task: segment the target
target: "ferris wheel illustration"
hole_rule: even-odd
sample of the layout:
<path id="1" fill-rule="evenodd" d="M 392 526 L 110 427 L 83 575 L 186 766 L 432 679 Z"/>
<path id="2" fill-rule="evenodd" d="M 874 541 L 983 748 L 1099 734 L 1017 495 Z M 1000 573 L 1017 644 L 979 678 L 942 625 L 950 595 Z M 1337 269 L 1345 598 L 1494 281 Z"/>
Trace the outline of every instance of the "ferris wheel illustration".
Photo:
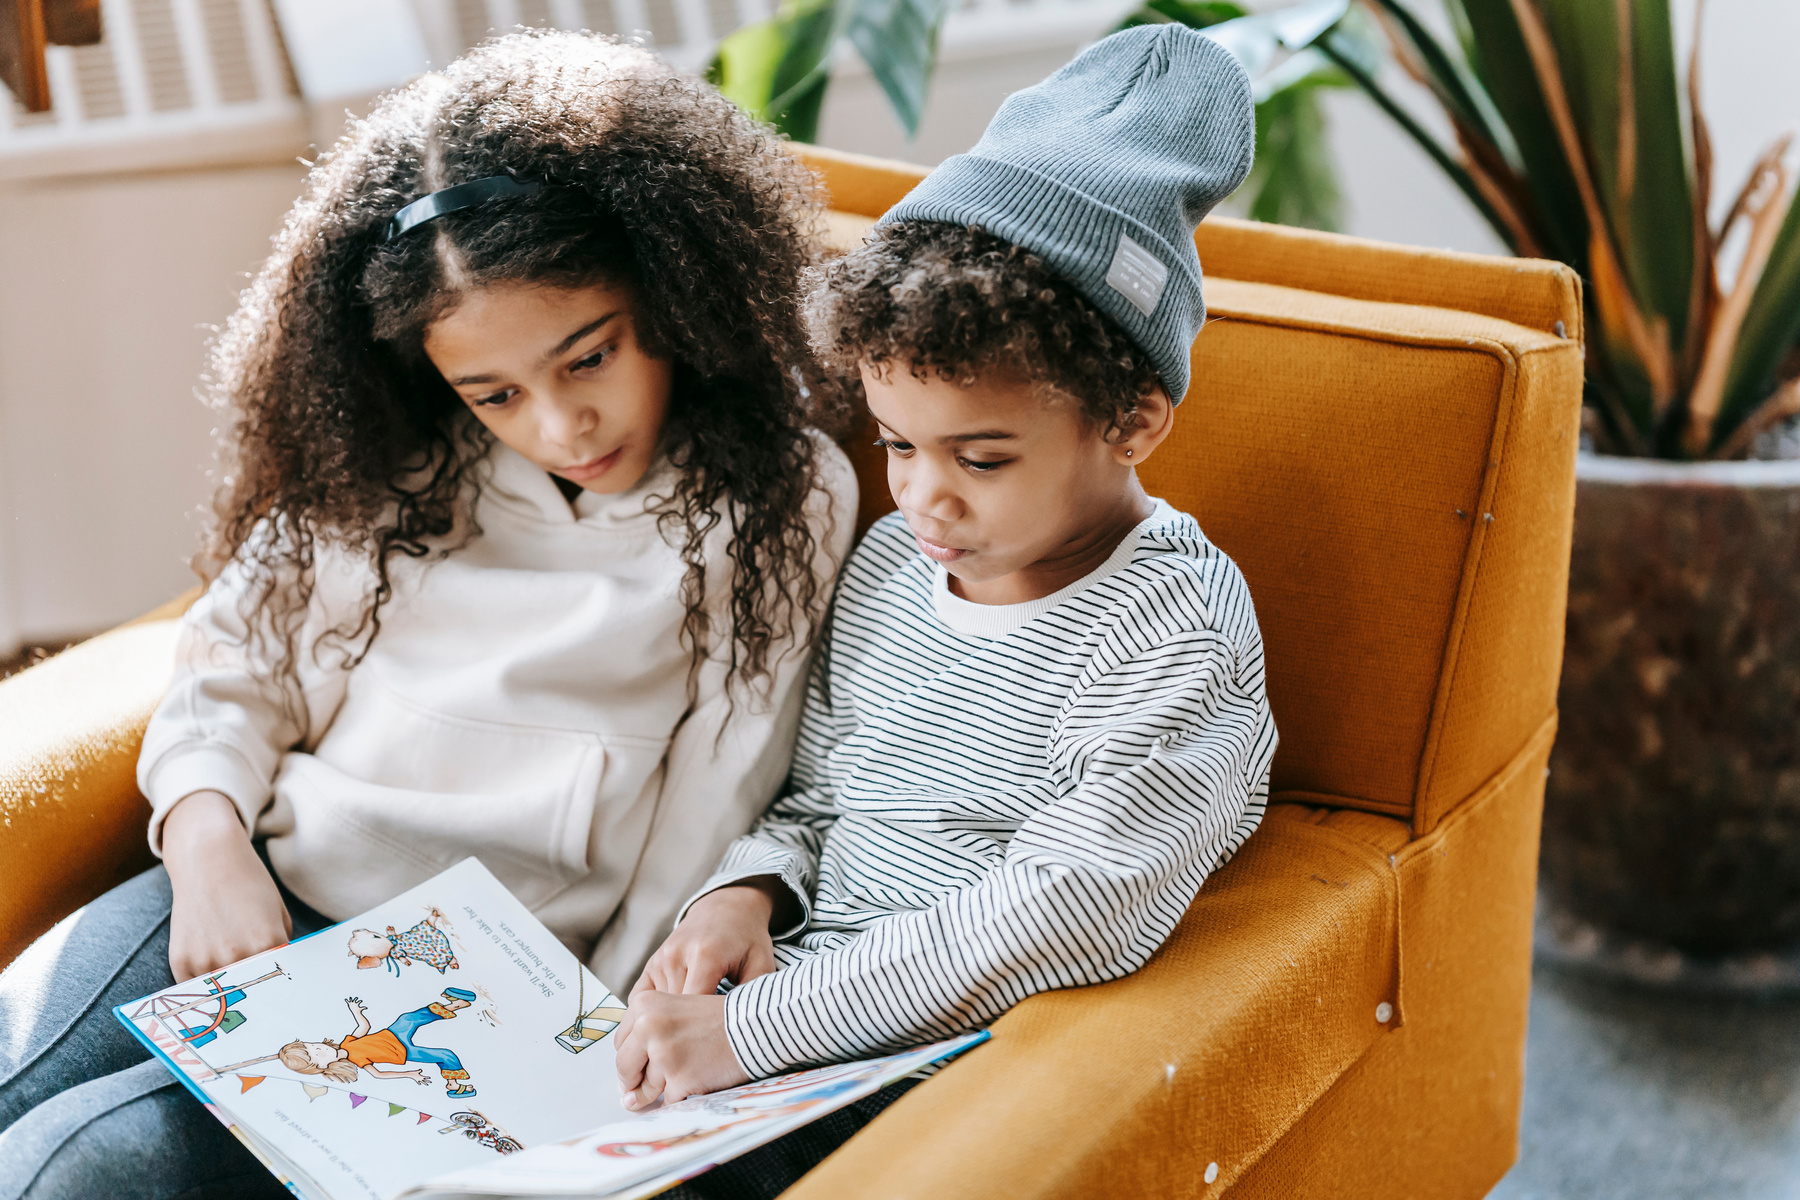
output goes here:
<path id="1" fill-rule="evenodd" d="M 223 972 L 207 975 L 196 981 L 206 989 L 196 992 L 164 992 L 143 1001 L 125 1016 L 132 1021 L 155 1020 L 181 1041 L 195 1047 L 203 1046 L 243 1024 L 246 1017 L 233 1006 L 245 1000 L 246 989 L 276 978 L 289 978 L 277 962 L 272 970 L 254 979 L 235 984 L 226 982 Z"/>

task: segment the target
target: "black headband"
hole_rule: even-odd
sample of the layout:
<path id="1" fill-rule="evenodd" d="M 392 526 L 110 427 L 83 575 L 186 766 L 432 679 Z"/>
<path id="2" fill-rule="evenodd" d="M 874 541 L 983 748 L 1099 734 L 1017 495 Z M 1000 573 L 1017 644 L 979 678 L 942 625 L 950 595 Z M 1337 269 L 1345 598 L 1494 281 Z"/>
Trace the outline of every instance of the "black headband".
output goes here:
<path id="1" fill-rule="evenodd" d="M 509 175 L 496 175 L 436 191 L 410 203 L 395 213 L 388 224 L 384 242 L 390 242 L 414 228 L 438 217 L 499 198 L 528 195 L 540 191 L 543 185 L 536 181 L 521 181 Z"/>

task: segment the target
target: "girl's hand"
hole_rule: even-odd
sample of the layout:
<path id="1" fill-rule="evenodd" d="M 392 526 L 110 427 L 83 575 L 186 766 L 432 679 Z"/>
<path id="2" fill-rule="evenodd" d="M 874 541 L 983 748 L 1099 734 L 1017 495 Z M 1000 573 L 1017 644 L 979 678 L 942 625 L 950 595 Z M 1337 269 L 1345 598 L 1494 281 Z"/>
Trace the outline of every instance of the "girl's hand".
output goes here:
<path id="1" fill-rule="evenodd" d="M 293 925 L 271 875 L 261 862 L 233 803 L 219 791 L 200 791 L 183 798 L 168 814 L 163 829 L 163 857 L 173 890 L 169 954 L 171 971 L 178 982 L 192 979 L 287 941 Z"/>
<path id="2" fill-rule="evenodd" d="M 740 984 L 776 969 L 769 927 L 778 897 L 792 906 L 784 884 L 773 877 L 762 877 L 719 889 L 700 898 L 691 906 L 680 924 L 651 958 L 628 999 L 633 1005 L 643 992 L 658 991 L 673 994 L 709 995 L 715 993 L 721 981 L 728 978 Z"/>
<path id="3" fill-rule="evenodd" d="M 727 1037 L 724 1023 L 725 997 L 713 995 L 678 995 L 649 990 L 634 997 L 616 1035 L 615 1059 L 625 1106 L 630 1111 L 646 1107 L 660 1096 L 672 1103 L 696 1095 L 746 1083 L 749 1077 L 738 1062 Z"/>

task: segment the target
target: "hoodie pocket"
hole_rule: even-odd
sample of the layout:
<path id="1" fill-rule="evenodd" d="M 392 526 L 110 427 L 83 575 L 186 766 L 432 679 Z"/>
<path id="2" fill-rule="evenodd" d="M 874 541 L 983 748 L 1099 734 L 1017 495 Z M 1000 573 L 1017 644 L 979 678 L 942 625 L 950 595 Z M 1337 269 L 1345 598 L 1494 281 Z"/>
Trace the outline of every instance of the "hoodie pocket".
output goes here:
<path id="1" fill-rule="evenodd" d="M 422 879 L 471 855 L 477 856 L 528 906 L 537 907 L 590 871 L 588 846 L 597 806 L 610 791 L 608 746 L 600 735 L 470 719 L 431 711 L 367 678 L 360 680 L 315 752 L 286 755 L 275 788 L 288 826 L 283 857 L 304 875 L 331 875 L 339 892 L 348 878 L 363 874 L 387 878 L 373 888 L 390 896 L 395 874 Z"/>

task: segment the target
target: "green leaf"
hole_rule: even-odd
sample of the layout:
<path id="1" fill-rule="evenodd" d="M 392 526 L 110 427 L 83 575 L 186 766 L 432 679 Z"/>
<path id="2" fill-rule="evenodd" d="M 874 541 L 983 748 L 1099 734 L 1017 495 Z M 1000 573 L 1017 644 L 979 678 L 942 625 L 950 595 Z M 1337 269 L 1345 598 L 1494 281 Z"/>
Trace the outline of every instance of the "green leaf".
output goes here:
<path id="1" fill-rule="evenodd" d="M 717 86 L 723 95 L 745 111 L 767 121 L 775 68 L 787 48 L 779 24 L 776 20 L 766 20 L 742 27 L 721 41 L 706 74 L 708 81 Z"/>
<path id="2" fill-rule="evenodd" d="M 1246 185 L 1252 195 L 1247 213 L 1254 220 L 1335 231 L 1341 227 L 1343 201 L 1329 147 L 1326 122 L 1316 97 L 1320 87 L 1347 86 L 1350 81 L 1314 51 L 1304 51 L 1284 64 L 1303 63 L 1290 71 L 1294 81 L 1276 89 L 1256 107 L 1257 158 Z"/>
<path id="3" fill-rule="evenodd" d="M 1344 71 L 1389 117 L 1395 121 L 1453 182 L 1483 217 L 1510 246 L 1513 238 L 1505 223 L 1454 153 L 1420 123 L 1404 105 L 1380 82 L 1364 60 L 1357 44 L 1347 38 L 1341 38 L 1336 28 L 1318 40 L 1318 48 Z"/>
<path id="4" fill-rule="evenodd" d="M 1778 372 L 1800 338 L 1800 204 L 1791 199 L 1769 259 L 1756 286 L 1739 333 L 1712 439 L 1716 447 L 1778 386 Z"/>
<path id="5" fill-rule="evenodd" d="M 834 0 L 808 0 L 785 6 L 776 17 L 744 27 L 722 40 L 706 75 L 724 95 L 756 118 L 770 123 L 785 136 L 798 141 L 815 141 L 822 103 L 829 80 L 829 55 L 848 16 Z"/>
<path id="6" fill-rule="evenodd" d="M 1393 20 L 1400 34 L 1412 49 L 1434 95 L 1450 115 L 1475 134 L 1486 139 L 1515 170 L 1519 168 L 1517 148 L 1499 112 L 1483 86 L 1459 55 L 1450 53 L 1401 0 L 1373 0 Z"/>
<path id="7" fill-rule="evenodd" d="M 1672 347 L 1680 348 L 1685 337 L 1692 295 L 1694 264 L 1694 187 L 1688 155 L 1681 82 L 1677 67 L 1668 0 L 1634 0 L 1632 42 L 1635 58 L 1632 74 L 1636 103 L 1637 162 L 1635 184 L 1629 202 L 1629 232 L 1620 238 L 1626 266 L 1645 312 L 1662 316 L 1669 322 Z"/>
<path id="8" fill-rule="evenodd" d="M 950 7 L 949 0 L 847 0 L 852 14 L 847 23 L 847 35 L 871 70 L 910 137 L 917 133 L 936 59 L 938 34 Z"/>
<path id="9" fill-rule="evenodd" d="M 1672 346 L 1680 346 L 1685 333 L 1694 267 L 1692 188 L 1667 0 L 1632 0 L 1630 28 L 1619 30 L 1616 5 L 1585 0 L 1548 0 L 1544 8 L 1569 98 L 1609 228 L 1639 306 L 1648 320 L 1660 315 L 1668 324 Z"/>
<path id="10" fill-rule="evenodd" d="M 783 107 L 773 116 L 772 123 L 783 137 L 796 142 L 816 143 L 823 105 L 830 78 L 827 72 L 819 72 L 785 94 Z"/>
<path id="11" fill-rule="evenodd" d="M 1314 93 L 1321 87 L 1350 87 L 1350 80 L 1318 52 L 1303 47 L 1344 15 L 1348 0 L 1322 0 L 1254 17 L 1237 4 L 1204 0 L 1151 0 L 1118 27 L 1174 21 L 1204 30 L 1239 58 L 1251 75 L 1257 107 L 1257 157 L 1244 189 L 1250 197 L 1247 210 L 1252 219 L 1322 229 L 1338 229 L 1342 215 L 1342 198 L 1329 148 L 1325 119 Z M 1280 58 L 1283 49 L 1297 51 Z"/>
<path id="12" fill-rule="evenodd" d="M 802 141 L 813 140 L 789 132 L 782 123 L 793 111 L 804 108 L 815 97 L 829 77 L 831 51 L 847 25 L 849 0 L 803 0 L 785 6 L 775 18 L 786 46 L 774 70 L 769 103 L 770 117 L 780 129 Z"/>
<path id="13" fill-rule="evenodd" d="M 1283 50 L 1299 52 L 1338 22 L 1348 7 L 1349 0 L 1309 0 L 1292 7 L 1215 24 L 1206 28 L 1206 36 L 1219 43 L 1239 60 L 1252 80 L 1259 102 L 1267 93 L 1267 88 L 1256 85 L 1277 62 Z"/>
<path id="14" fill-rule="evenodd" d="M 935 64 L 938 36 L 952 0 L 789 0 L 772 19 L 741 28 L 722 41 L 707 75 L 730 100 L 792 139 L 814 141 L 830 71 L 831 56 L 839 40 L 848 39 L 864 58 L 909 135 L 917 133 Z"/>
<path id="15" fill-rule="evenodd" d="M 1547 253 L 1587 275 L 1588 228 L 1576 183 L 1537 81 L 1530 54 L 1509 0 L 1443 0 L 1458 27 L 1466 31 L 1464 49 L 1471 70 L 1487 92 L 1512 134 Z"/>
<path id="16" fill-rule="evenodd" d="M 1205 28 L 1249 15 L 1247 8 L 1228 0 L 1151 0 L 1123 19 L 1114 31 L 1143 25 L 1174 22 L 1197 28 Z"/>

